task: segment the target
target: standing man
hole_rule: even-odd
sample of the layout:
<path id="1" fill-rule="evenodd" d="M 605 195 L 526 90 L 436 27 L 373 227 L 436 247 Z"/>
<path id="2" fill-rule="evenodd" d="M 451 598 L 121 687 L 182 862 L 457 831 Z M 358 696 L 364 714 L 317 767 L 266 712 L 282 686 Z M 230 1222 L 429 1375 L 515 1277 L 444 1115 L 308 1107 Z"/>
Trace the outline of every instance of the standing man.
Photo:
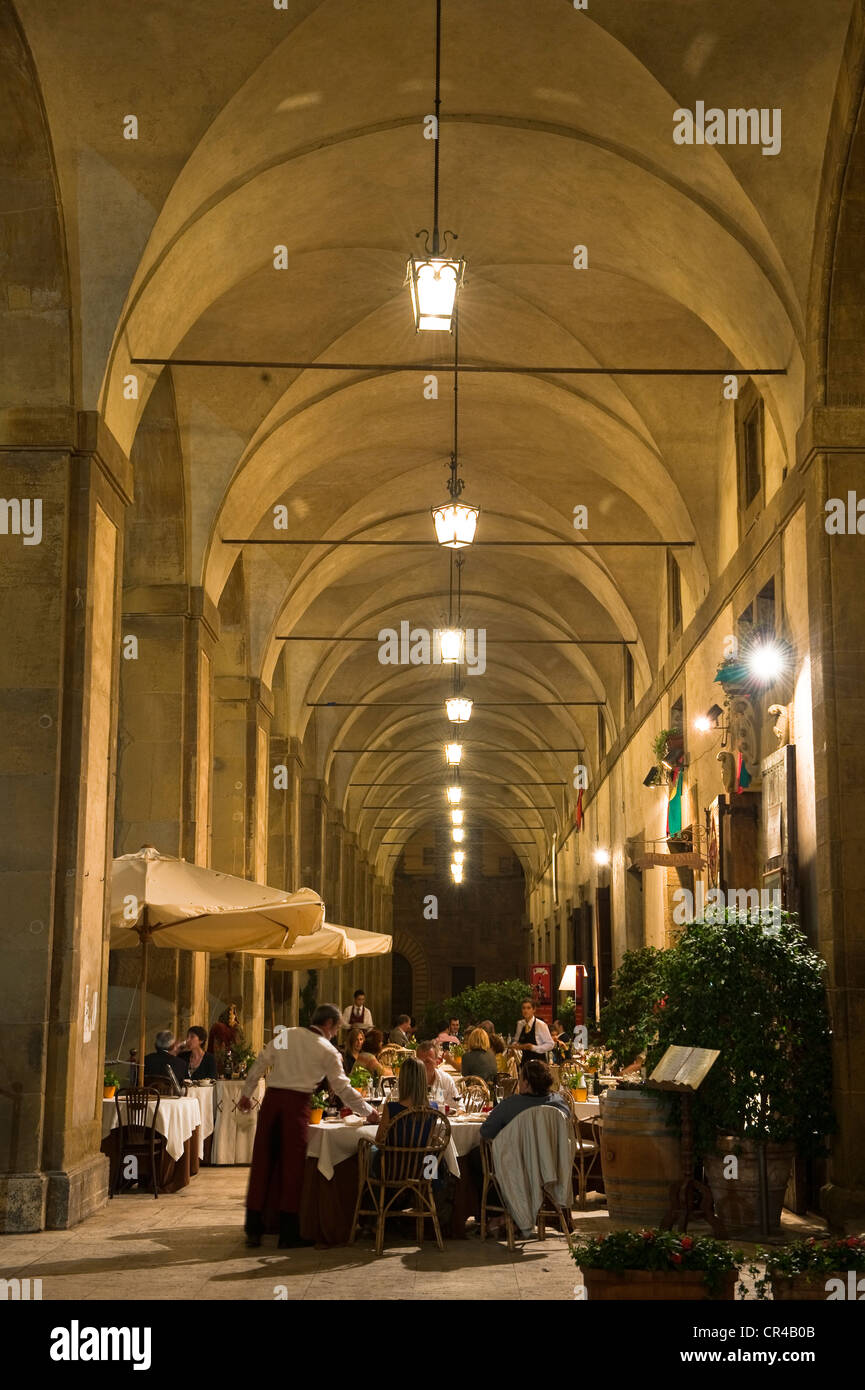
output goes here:
<path id="1" fill-rule="evenodd" d="M 544 1055 L 552 1051 L 555 1045 L 547 1024 L 535 1015 L 533 1003 L 531 997 L 525 997 L 521 1004 L 522 1018 L 518 1023 L 515 1032 L 513 1046 L 523 1050 L 524 1055 L 530 1054 L 543 1059 Z"/>
<path id="2" fill-rule="evenodd" d="M 365 1004 L 365 993 L 361 988 L 354 991 L 354 1003 L 344 1009 L 341 1018 L 342 1027 L 349 1029 L 354 1026 L 359 1026 L 365 1033 L 373 1028 L 373 1019 L 370 1011 Z"/>
<path id="3" fill-rule="evenodd" d="M 300 1238 L 299 1214 L 312 1094 L 324 1079 L 350 1109 L 375 1122 L 380 1117 L 349 1084 L 338 1052 L 330 1041 L 340 1026 L 340 1011 L 331 1003 L 317 1006 L 309 1028 L 279 1028 L 257 1057 L 250 1070 L 237 1107 L 244 1112 L 251 1110 L 251 1098 L 259 1079 L 270 1068 L 270 1075 L 256 1130 L 249 1180 L 245 1229 L 249 1246 L 260 1246 L 269 1213 L 279 1212 L 279 1248 L 292 1248 L 310 1243 Z"/>

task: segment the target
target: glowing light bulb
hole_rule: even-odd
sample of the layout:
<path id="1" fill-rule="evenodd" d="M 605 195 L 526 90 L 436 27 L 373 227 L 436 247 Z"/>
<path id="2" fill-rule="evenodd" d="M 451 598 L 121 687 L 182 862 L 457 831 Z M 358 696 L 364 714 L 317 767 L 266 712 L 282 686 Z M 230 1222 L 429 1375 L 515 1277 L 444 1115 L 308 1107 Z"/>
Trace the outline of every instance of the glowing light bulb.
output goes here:
<path id="1" fill-rule="evenodd" d="M 460 802 L 462 794 L 462 788 L 458 785 L 452 785 L 446 788 L 446 795 L 448 803 L 454 806 Z"/>
<path id="2" fill-rule="evenodd" d="M 463 824 L 464 816 L 464 812 L 460 809 L 453 809 L 451 812 L 451 818 L 453 826 L 460 826 Z"/>
<path id="3" fill-rule="evenodd" d="M 452 838 L 455 843 L 462 843 L 464 836 L 464 830 L 459 827 L 454 827 L 452 830 Z"/>
<path id="4" fill-rule="evenodd" d="M 595 863 L 601 866 L 609 865 L 611 859 L 610 850 L 600 847 L 595 850 L 593 855 Z"/>
<path id="5" fill-rule="evenodd" d="M 461 761 L 463 749 L 461 743 L 447 743 L 444 748 L 446 762 L 448 766 L 458 766 Z"/>

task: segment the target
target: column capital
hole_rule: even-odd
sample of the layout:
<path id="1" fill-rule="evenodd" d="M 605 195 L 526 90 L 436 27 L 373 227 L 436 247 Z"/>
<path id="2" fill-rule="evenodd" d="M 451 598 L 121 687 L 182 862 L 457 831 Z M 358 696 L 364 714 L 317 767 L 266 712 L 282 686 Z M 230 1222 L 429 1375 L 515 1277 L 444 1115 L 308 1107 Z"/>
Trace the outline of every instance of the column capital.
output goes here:
<path id="1" fill-rule="evenodd" d="M 0 451 L 20 451 L 68 452 L 72 454 L 92 456 L 125 505 L 131 504 L 133 497 L 133 470 L 130 461 L 97 411 L 78 411 L 70 407 L 7 407 L 0 410 Z"/>
<path id="2" fill-rule="evenodd" d="M 865 408 L 850 406 L 833 406 L 815 405 L 806 414 L 799 428 L 796 439 L 797 467 L 806 472 L 817 455 L 825 453 L 848 453 L 865 452 Z"/>

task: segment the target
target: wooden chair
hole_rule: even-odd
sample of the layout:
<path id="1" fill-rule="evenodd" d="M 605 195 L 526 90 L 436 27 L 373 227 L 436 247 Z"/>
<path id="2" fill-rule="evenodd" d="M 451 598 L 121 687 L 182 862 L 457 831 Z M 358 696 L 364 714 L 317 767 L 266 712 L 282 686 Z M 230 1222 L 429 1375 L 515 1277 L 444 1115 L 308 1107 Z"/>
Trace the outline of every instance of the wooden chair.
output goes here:
<path id="1" fill-rule="evenodd" d="M 354 1243 L 360 1217 L 371 1216 L 376 1218 L 375 1254 L 383 1254 L 385 1223 L 390 1216 L 415 1216 L 417 1243 L 422 1246 L 425 1219 L 432 1220 L 439 1251 L 444 1249 L 432 1183 L 438 1172 L 439 1160 L 448 1146 L 451 1136 L 450 1124 L 444 1115 L 428 1106 L 401 1112 L 389 1119 L 377 1150 L 378 1164 L 373 1163 L 373 1142 L 362 1137 L 358 1151 L 359 1166 L 358 1191 L 349 1243 Z M 408 1210 L 402 1201 L 410 1201 Z M 370 1205 L 363 1205 L 365 1195 Z"/>
<path id="2" fill-rule="evenodd" d="M 585 1210 L 587 1206 L 586 1196 L 588 1179 L 594 1175 L 600 1164 L 601 1152 L 601 1121 L 599 1115 L 581 1119 L 575 1115 L 575 1131 L 577 1146 L 574 1163 L 574 1174 L 577 1181 L 578 1205 L 580 1210 Z"/>
<path id="3" fill-rule="evenodd" d="M 512 1252 L 515 1248 L 515 1225 L 496 1177 L 492 1149 L 492 1142 L 481 1137 L 481 1153 L 483 1172 L 483 1183 L 481 1199 L 481 1239 L 486 1239 L 488 1214 L 504 1215 L 506 1227 L 507 1247 Z M 542 1190 L 542 1201 L 535 1218 L 539 1241 L 546 1238 L 546 1223 L 551 1218 L 557 1219 L 570 1248 L 573 1235 L 570 1213 L 557 1203 L 545 1185 Z"/>
<path id="4" fill-rule="evenodd" d="M 486 1105 L 490 1104 L 490 1093 L 487 1083 L 478 1077 L 471 1076 L 461 1079 L 458 1083 L 458 1090 L 465 1103 L 465 1110 L 467 1114 L 480 1113 Z"/>
<path id="5" fill-rule="evenodd" d="M 163 1096 L 176 1096 L 179 1094 L 168 1077 L 161 1075 L 145 1075 L 143 1084 L 145 1088 L 154 1091 Z"/>
<path id="6" fill-rule="evenodd" d="M 155 1199 L 159 1196 L 159 1175 L 166 1144 L 165 1136 L 155 1128 L 160 1104 L 160 1093 L 154 1088 L 130 1088 L 115 1092 L 115 1105 L 117 1117 L 118 1151 L 118 1160 L 109 1195 L 112 1199 L 121 1186 L 125 1159 L 130 1155 L 137 1159 L 148 1158 Z M 149 1104 L 153 1102 L 153 1113 L 149 1113 Z"/>

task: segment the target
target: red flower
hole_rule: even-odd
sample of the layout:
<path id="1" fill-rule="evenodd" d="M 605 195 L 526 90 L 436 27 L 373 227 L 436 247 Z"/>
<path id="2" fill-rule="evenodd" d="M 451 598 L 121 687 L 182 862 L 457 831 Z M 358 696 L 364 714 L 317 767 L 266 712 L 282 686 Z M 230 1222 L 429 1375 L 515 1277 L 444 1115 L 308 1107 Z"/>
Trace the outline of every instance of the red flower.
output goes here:
<path id="1" fill-rule="evenodd" d="M 852 1248 L 856 1248 L 860 1243 L 859 1238 L 852 1236 L 846 1239 L 846 1243 L 847 1247 Z"/>
<path id="2" fill-rule="evenodd" d="M 641 1232 L 643 1239 L 647 1241 L 654 1241 L 654 1232 L 650 1230 L 646 1230 Z"/>
<path id="3" fill-rule="evenodd" d="M 683 1236 L 681 1243 L 683 1250 L 690 1250 L 693 1246 L 693 1239 L 688 1236 Z"/>
<path id="4" fill-rule="evenodd" d="M 670 1260 L 671 1258 L 671 1262 L 677 1265 L 682 1262 L 682 1255 L 678 1253 L 671 1253 Z"/>

